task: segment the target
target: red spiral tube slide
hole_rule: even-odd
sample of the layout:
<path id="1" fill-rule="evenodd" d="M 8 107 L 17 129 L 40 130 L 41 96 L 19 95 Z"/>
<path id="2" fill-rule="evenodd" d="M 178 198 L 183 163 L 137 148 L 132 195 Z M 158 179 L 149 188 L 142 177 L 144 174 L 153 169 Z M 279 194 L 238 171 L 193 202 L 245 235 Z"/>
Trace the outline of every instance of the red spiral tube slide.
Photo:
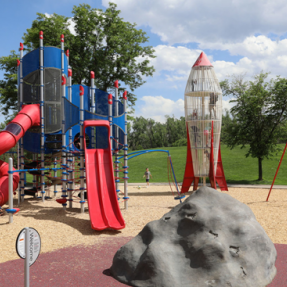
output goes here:
<path id="1" fill-rule="evenodd" d="M 22 138 L 27 130 L 31 127 L 40 125 L 40 106 L 37 104 L 33 104 L 31 105 L 23 105 L 22 109 L 10 123 L 8 123 L 4 130 L 0 132 L 0 155 L 8 151 L 17 144 L 20 138 Z M 0 207 L 8 201 L 8 173 L 9 167 L 8 163 L 4 162 L 0 159 Z M 15 172 L 13 175 L 13 191 L 15 191 L 18 186 L 19 180 L 19 174 Z"/>

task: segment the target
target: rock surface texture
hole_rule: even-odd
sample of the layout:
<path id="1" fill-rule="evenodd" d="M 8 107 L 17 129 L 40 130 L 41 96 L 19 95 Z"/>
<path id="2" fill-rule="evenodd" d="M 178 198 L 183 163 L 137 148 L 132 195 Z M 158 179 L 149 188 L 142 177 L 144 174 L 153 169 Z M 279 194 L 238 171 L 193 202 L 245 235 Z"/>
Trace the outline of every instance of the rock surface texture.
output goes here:
<path id="1" fill-rule="evenodd" d="M 114 257 L 112 266 L 110 270 L 113 277 L 121 282 L 131 286 L 146 287 L 182 287 L 245 287 L 260 287 L 267 286 L 276 275 L 275 261 L 277 254 L 274 245 L 261 226 L 257 221 L 253 213 L 249 207 L 228 195 L 207 187 L 202 187 L 192 194 L 182 203 L 176 206 L 159 220 L 148 223 L 138 235 L 118 250 Z"/>

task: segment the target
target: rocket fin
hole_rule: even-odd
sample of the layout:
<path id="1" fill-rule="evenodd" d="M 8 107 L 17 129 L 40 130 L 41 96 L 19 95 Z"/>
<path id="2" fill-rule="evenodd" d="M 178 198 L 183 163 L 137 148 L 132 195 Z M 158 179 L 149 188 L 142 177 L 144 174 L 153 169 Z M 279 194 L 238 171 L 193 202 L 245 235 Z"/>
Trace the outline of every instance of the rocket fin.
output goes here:
<path id="1" fill-rule="evenodd" d="M 181 193 L 185 193 L 188 192 L 190 187 L 192 183 L 195 179 L 194 175 L 192 159 L 190 141 L 189 136 L 188 125 L 186 122 L 187 136 L 187 155 L 185 171 L 184 177 L 181 189 Z M 194 187 L 195 189 L 195 184 Z M 196 187 L 197 189 L 197 184 Z M 195 190 L 194 188 L 193 190 Z M 196 181 L 195 182 L 196 184 Z M 198 184 L 198 181 L 197 182 Z"/>
<path id="2" fill-rule="evenodd" d="M 193 191 L 197 190 L 199 181 L 199 177 L 194 177 L 194 180 Z"/>
<path id="3" fill-rule="evenodd" d="M 221 157 L 221 153 L 220 142 L 219 145 L 218 158 L 216 174 L 215 178 L 222 192 L 223 191 L 228 191 L 228 189 L 224 173 L 222 161 Z"/>

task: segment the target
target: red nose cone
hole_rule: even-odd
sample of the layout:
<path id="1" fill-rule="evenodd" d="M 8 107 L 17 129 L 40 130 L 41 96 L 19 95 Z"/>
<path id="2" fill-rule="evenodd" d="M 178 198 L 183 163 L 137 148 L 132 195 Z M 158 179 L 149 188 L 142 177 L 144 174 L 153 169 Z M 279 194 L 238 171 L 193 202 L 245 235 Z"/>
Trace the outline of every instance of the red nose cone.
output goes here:
<path id="1" fill-rule="evenodd" d="M 109 94 L 108 97 L 108 104 L 112 104 L 112 98 L 113 98 L 112 94 Z"/>
<path id="2" fill-rule="evenodd" d="M 62 77 L 62 85 L 65 85 L 66 83 L 66 79 L 63 75 Z"/>
<path id="3" fill-rule="evenodd" d="M 23 43 L 20 43 L 20 50 L 23 50 Z"/>
<path id="4" fill-rule="evenodd" d="M 92 70 L 90 73 L 90 78 L 93 79 L 95 78 L 95 74 Z"/>
<path id="5" fill-rule="evenodd" d="M 209 66 L 213 67 L 207 57 L 204 52 L 202 52 L 194 64 L 193 67 L 205 66 Z"/>
<path id="6" fill-rule="evenodd" d="M 72 75 L 72 70 L 70 69 L 68 69 L 68 77 L 71 77 Z"/>
<path id="7" fill-rule="evenodd" d="M 83 96 L 84 94 L 84 87 L 82 86 L 80 86 L 80 96 Z"/>
<path id="8" fill-rule="evenodd" d="M 126 90 L 123 94 L 123 99 L 126 100 L 127 100 L 127 92 Z"/>
<path id="9" fill-rule="evenodd" d="M 20 64 L 20 60 L 17 59 L 17 66 L 21 65 Z"/>
<path id="10" fill-rule="evenodd" d="M 119 87 L 118 82 L 118 81 L 117 79 L 114 83 L 114 87 L 117 88 Z"/>

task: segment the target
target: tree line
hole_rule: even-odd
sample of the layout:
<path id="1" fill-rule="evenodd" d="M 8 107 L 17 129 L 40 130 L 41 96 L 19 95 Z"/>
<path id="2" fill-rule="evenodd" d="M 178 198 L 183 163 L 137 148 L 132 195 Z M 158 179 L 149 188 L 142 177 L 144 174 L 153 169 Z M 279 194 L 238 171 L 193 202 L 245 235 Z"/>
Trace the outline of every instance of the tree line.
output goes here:
<path id="1" fill-rule="evenodd" d="M 166 116 L 166 122 L 164 123 L 156 122 L 152 119 L 147 119 L 141 116 L 132 119 L 128 127 L 128 142 L 130 150 L 137 150 L 155 148 L 162 147 L 179 146 L 187 145 L 186 132 L 185 117 L 181 116 L 179 120 L 173 117 Z"/>

